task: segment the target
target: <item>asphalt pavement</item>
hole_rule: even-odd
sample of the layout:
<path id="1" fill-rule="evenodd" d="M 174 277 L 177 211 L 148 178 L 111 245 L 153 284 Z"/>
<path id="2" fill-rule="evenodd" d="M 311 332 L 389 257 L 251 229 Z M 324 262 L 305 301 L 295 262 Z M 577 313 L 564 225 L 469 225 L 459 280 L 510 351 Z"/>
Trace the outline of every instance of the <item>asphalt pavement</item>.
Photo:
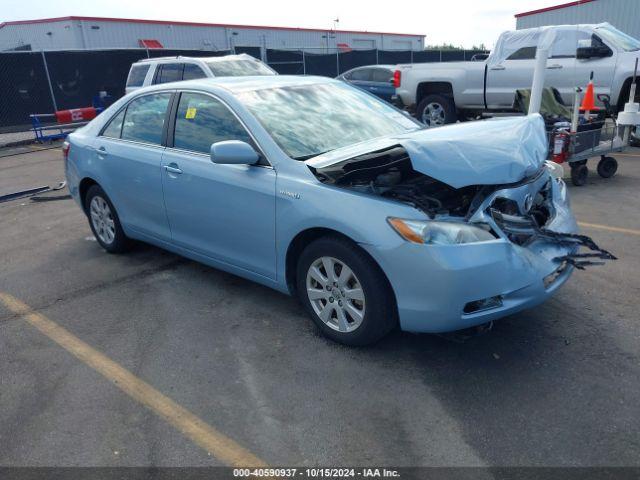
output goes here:
<path id="1" fill-rule="evenodd" d="M 70 198 L 38 203 L 26 198 L 0 204 L 0 326 L 0 466 L 201 466 L 230 464 L 229 455 L 252 455 L 270 465 L 510 466 L 640 466 L 640 150 L 619 157 L 619 173 L 607 181 L 595 175 L 595 161 L 587 187 L 570 187 L 574 210 L 586 233 L 621 259 L 577 273 L 548 303 L 497 322 L 489 333 L 461 342 L 438 336 L 396 332 L 371 348 L 343 347 L 322 338 L 294 298 L 141 243 L 126 255 L 107 255 L 92 238 L 86 218 Z M 21 188 L 52 185 L 63 179 L 61 152 L 56 149 L 0 157 L 0 195 Z"/>

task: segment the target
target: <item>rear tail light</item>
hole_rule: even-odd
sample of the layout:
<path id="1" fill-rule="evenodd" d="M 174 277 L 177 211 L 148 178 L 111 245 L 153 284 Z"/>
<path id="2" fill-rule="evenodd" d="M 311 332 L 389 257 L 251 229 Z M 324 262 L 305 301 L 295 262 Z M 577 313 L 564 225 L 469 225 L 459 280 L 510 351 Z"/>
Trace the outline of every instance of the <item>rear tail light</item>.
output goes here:
<path id="1" fill-rule="evenodd" d="M 401 83 L 401 71 L 399 70 L 395 70 L 393 74 L 393 78 L 392 83 L 393 87 L 396 88 L 400 87 Z"/>
<path id="2" fill-rule="evenodd" d="M 71 146 L 69 142 L 67 141 L 65 141 L 62 146 L 62 151 L 64 159 L 67 160 L 69 155 Z"/>

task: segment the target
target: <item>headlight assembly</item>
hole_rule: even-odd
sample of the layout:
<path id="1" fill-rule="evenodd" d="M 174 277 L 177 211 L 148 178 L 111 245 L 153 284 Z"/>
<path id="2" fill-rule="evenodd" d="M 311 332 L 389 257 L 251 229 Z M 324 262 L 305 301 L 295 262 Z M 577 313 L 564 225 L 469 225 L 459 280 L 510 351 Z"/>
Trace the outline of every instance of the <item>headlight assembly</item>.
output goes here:
<path id="1" fill-rule="evenodd" d="M 445 245 L 464 244 L 482 242 L 493 240 L 496 238 L 491 232 L 477 226 L 460 222 L 429 221 L 419 220 L 411 220 L 396 218 L 388 218 L 388 221 L 392 228 L 403 238 L 409 242 L 423 244 Z"/>

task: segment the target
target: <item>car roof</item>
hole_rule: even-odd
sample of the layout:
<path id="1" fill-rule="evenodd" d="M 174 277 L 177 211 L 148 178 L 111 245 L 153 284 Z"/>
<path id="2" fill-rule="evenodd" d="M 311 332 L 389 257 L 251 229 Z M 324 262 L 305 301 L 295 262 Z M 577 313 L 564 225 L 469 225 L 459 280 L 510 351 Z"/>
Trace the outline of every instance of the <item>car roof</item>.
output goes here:
<path id="1" fill-rule="evenodd" d="M 220 56 L 197 57 L 183 56 L 170 56 L 150 58 L 141 59 L 134 63 L 136 63 L 170 62 L 174 61 L 193 61 L 216 62 L 234 60 L 250 60 L 261 61 L 245 53 L 241 54 L 235 54 Z"/>
<path id="2" fill-rule="evenodd" d="M 274 75 L 265 75 L 261 76 L 244 76 L 214 77 L 160 84 L 148 87 L 143 87 L 136 90 L 136 94 L 145 91 L 150 91 L 169 88 L 210 90 L 223 89 L 228 91 L 233 94 L 243 92 L 274 88 L 278 88 L 321 84 L 336 83 L 337 81 L 328 77 L 314 76 Z"/>
<path id="3" fill-rule="evenodd" d="M 376 68 L 395 69 L 397 65 L 387 64 L 376 64 L 374 65 L 369 65 L 356 67 L 352 69 L 348 70 L 350 71 L 367 68 Z"/>

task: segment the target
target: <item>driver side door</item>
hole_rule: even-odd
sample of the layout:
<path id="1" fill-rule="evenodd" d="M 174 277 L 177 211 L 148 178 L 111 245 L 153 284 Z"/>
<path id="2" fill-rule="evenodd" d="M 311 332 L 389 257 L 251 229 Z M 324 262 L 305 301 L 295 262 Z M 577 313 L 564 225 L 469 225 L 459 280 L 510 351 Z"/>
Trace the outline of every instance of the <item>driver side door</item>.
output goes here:
<path id="1" fill-rule="evenodd" d="M 173 243 L 178 246 L 227 264 L 270 278 L 275 280 L 275 197 L 276 171 L 269 164 L 243 165 L 216 164 L 211 161 L 210 148 L 213 143 L 226 140 L 241 140 L 259 148 L 245 127 L 229 107 L 218 98 L 208 93 L 183 91 L 174 102 L 166 149 L 162 159 L 162 182 L 166 209 Z"/>

